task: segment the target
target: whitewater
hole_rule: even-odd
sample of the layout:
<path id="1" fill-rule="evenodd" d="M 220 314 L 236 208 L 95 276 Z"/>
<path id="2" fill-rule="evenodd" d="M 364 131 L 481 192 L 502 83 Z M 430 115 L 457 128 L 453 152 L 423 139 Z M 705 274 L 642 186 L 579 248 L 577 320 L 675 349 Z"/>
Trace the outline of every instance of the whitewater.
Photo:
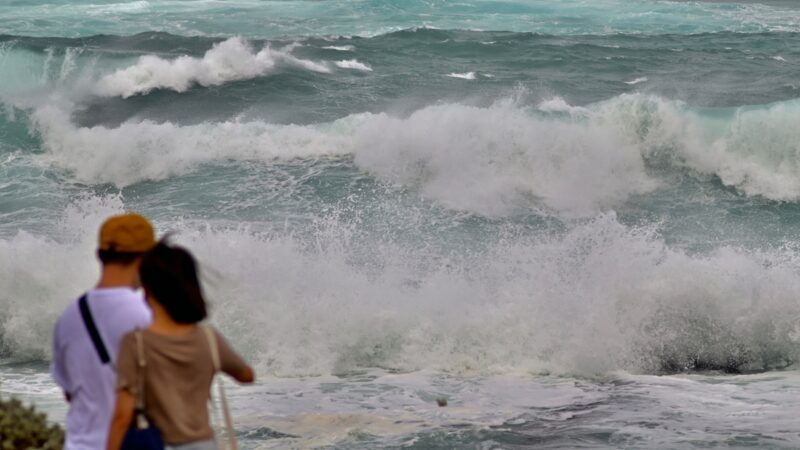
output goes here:
<path id="1" fill-rule="evenodd" d="M 800 128 L 800 9 L 794 1 L 538 0 L 394 1 L 24 0 L 0 4 L 0 393 L 21 397 L 63 424 L 67 406 L 48 373 L 52 324 L 66 305 L 95 281 L 99 271 L 93 255 L 98 225 L 108 216 L 133 209 L 199 256 L 213 322 L 257 369 L 256 385 L 229 388 L 238 435 L 244 449 L 800 448 Z"/>

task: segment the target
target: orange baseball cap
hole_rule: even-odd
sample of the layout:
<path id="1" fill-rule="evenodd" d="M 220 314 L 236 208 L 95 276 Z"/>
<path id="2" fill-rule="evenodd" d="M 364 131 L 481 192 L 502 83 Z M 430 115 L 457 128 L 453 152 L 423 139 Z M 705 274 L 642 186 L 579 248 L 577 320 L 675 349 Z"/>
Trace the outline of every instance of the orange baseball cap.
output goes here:
<path id="1" fill-rule="evenodd" d="M 143 253 L 148 251 L 154 247 L 156 243 L 154 229 L 150 222 L 144 216 L 134 213 L 127 213 L 108 218 L 100 228 L 98 249 L 100 250 L 124 253 Z"/>

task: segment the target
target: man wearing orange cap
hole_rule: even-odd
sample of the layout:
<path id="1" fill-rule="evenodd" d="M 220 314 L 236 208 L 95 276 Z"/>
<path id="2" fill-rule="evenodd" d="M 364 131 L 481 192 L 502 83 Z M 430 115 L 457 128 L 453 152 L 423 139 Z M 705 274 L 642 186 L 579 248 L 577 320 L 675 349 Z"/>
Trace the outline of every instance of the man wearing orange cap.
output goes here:
<path id="1" fill-rule="evenodd" d="M 143 255 L 156 244 L 153 226 L 141 215 L 129 213 L 108 218 L 100 228 L 97 254 L 102 266 L 100 280 L 95 288 L 87 292 L 68 306 L 56 323 L 53 339 L 52 375 L 64 392 L 69 405 L 65 450 L 95 450 L 105 448 L 109 426 L 114 407 L 116 375 L 115 366 L 118 346 L 122 336 L 134 329 L 147 327 L 151 321 L 151 313 L 138 289 L 139 285 L 138 270 Z"/>

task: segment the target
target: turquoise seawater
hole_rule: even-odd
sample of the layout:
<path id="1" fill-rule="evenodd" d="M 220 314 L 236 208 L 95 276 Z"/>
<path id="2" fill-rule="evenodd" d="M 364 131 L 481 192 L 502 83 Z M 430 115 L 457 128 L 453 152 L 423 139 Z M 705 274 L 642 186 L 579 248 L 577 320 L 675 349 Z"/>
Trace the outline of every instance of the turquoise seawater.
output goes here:
<path id="1" fill-rule="evenodd" d="M 51 327 L 64 306 L 93 282 L 98 273 L 93 253 L 96 230 L 105 216 L 127 210 L 140 211 L 200 256 L 215 323 L 258 369 L 259 384 L 231 390 L 243 448 L 796 448 L 800 443 L 797 363 L 800 353 L 800 10 L 795 1 L 495 0 L 259 0 L 11 0 L 0 5 L 0 392 L 34 401 L 59 422 L 67 408 L 47 373 Z"/>

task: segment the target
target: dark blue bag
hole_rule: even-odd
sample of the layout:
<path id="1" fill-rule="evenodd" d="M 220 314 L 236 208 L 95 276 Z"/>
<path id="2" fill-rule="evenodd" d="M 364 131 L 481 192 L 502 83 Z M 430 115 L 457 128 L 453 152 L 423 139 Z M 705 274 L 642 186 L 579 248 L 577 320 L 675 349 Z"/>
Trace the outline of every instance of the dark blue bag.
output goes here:
<path id="1" fill-rule="evenodd" d="M 133 421 L 124 438 L 121 448 L 121 450 L 164 450 L 164 444 L 159 431 L 156 427 L 151 424 L 142 411 L 136 409 L 134 416 Z"/>
<path id="2" fill-rule="evenodd" d="M 138 377 L 138 392 L 136 408 L 132 422 L 125 436 L 120 450 L 164 450 L 164 444 L 160 432 L 151 422 L 144 413 L 144 375 L 146 365 L 141 332 L 137 330 L 135 333 L 137 343 L 138 365 L 139 370 Z"/>

